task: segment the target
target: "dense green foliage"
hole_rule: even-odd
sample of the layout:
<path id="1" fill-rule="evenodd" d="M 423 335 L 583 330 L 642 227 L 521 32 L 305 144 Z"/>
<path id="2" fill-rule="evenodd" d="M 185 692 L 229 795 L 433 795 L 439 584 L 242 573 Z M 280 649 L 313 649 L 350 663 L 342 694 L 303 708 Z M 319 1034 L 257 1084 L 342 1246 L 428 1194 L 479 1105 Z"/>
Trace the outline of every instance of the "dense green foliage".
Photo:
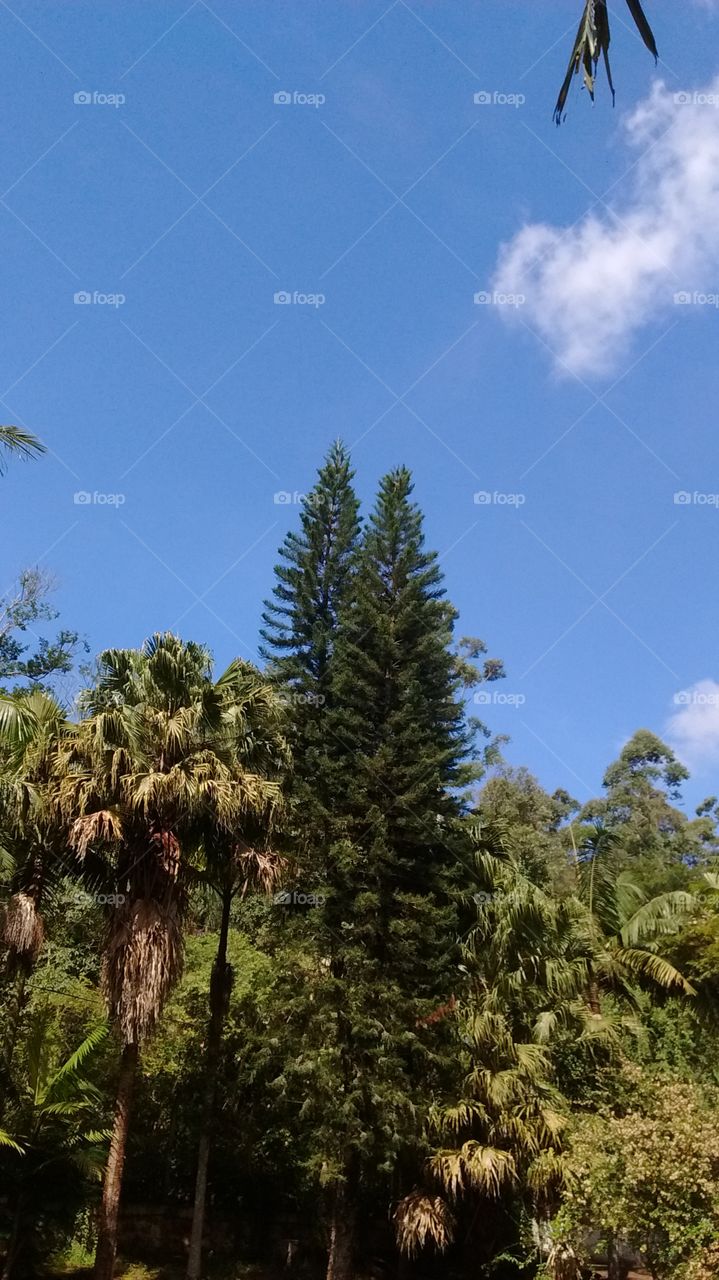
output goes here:
<path id="1" fill-rule="evenodd" d="M 372 511 L 361 521 L 349 457 L 339 442 L 332 447 L 281 554 L 264 615 L 264 670 L 237 660 L 217 678 L 205 647 L 160 633 L 138 649 L 103 652 L 75 705 L 48 689 L 49 661 L 32 668 L 12 639 L 0 653 L 15 663 L 0 699 L 0 870 L 3 956 L 0 977 L 0 1243 L 9 1280 L 97 1252 L 96 1277 L 109 1280 L 116 1255 L 187 1263 L 191 1277 L 244 1264 L 340 1280 L 403 1269 L 418 1275 L 541 1274 L 567 1280 L 601 1257 L 616 1280 L 635 1262 L 660 1280 L 706 1280 L 719 1272 L 719 1151 L 716 1138 L 719 905 L 717 802 L 711 796 L 690 819 L 681 804 L 685 767 L 656 735 L 640 729 L 607 768 L 602 794 L 583 805 L 503 762 L 497 742 L 467 715 L 468 688 L 504 674 L 481 641 L 456 642 L 455 618 L 404 467 L 382 478 Z"/>

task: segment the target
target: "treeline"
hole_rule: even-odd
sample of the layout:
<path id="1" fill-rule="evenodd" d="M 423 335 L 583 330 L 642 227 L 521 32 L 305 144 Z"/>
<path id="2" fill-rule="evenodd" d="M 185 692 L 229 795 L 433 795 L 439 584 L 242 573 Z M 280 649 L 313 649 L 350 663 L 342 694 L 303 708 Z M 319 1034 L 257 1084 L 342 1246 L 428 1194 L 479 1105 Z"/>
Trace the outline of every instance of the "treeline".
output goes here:
<path id="1" fill-rule="evenodd" d="M 528 772 L 507 767 L 490 729 L 467 715 L 473 687 L 504 676 L 480 639 L 455 637 L 456 621 L 404 467 L 383 477 L 372 511 L 362 519 L 348 454 L 334 444 L 282 548 L 263 618 L 262 668 L 238 659 L 218 675 L 204 646 L 159 633 L 139 649 L 102 652 L 75 707 L 61 704 L 52 672 L 67 671 L 78 637 L 63 631 L 37 671 L 24 655 L 22 628 L 8 622 L 0 716 L 0 872 L 3 884 L 0 1075 L 0 1232 L 6 1280 L 93 1261 L 96 1280 L 111 1280 L 119 1250 L 131 1253 L 131 1206 L 164 1208 L 177 1226 L 160 1245 L 193 1279 L 243 1263 L 301 1276 L 544 1274 L 568 1280 L 603 1256 L 613 1280 L 640 1263 L 656 1277 L 699 1280 L 719 1273 L 719 1139 L 716 1135 L 716 1002 L 719 974 L 718 805 L 710 796 L 691 820 L 677 805 L 686 771 L 664 742 L 642 729 L 607 769 L 602 796 L 582 806 L 563 790 L 548 795 Z"/>

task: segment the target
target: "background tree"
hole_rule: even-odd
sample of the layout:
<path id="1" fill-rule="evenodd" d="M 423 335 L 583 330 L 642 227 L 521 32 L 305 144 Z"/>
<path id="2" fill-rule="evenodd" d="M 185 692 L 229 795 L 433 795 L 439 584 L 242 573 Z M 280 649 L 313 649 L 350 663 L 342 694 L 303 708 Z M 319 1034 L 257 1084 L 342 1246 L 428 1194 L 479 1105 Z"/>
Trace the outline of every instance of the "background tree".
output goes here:
<path id="1" fill-rule="evenodd" d="M 692 911 L 695 899 L 681 889 L 652 896 L 637 877 L 635 868 L 622 867 L 621 855 L 627 856 L 617 836 L 600 826 L 586 836 L 577 856 L 577 897 L 583 909 L 582 922 L 589 957 L 586 994 L 587 1004 L 592 1015 L 598 1019 L 602 1016 L 601 992 L 611 989 L 633 1003 L 633 984 L 643 979 L 662 988 L 694 995 L 694 989 L 668 959 L 657 953 L 656 941 L 667 934 L 676 933 L 682 916 Z"/>
<path id="2" fill-rule="evenodd" d="M 101 1178 L 107 1136 L 97 1120 L 103 1103 L 98 1089 L 83 1073 L 88 1059 L 98 1048 L 108 1033 L 105 1023 L 90 1029 L 79 1046 L 67 1058 L 59 1057 L 54 1028 L 56 1014 L 47 999 L 34 1013 L 27 1040 L 21 1072 L 16 1073 L 17 1086 L 8 1120 L 16 1150 L 15 1161 L 16 1172 L 10 1208 L 11 1224 L 3 1271 L 3 1280 L 36 1273 L 40 1243 L 47 1245 L 69 1235 L 83 1196 L 84 1182 Z"/>
<path id="3" fill-rule="evenodd" d="M 719 1140 L 715 1123 L 717 1092 L 669 1078 L 646 1079 L 635 1069 L 625 1069 L 629 1105 L 620 1110 L 605 1108 L 597 1114 L 577 1116 L 567 1136 L 567 1174 L 570 1190 L 554 1228 L 561 1239 L 569 1239 L 579 1260 L 586 1259 L 586 1229 L 601 1229 L 607 1241 L 622 1241 L 638 1254 L 654 1278 L 684 1275 L 687 1264 L 698 1263 L 698 1274 L 702 1274 L 702 1263 L 719 1232 Z"/>
<path id="4" fill-rule="evenodd" d="M 57 678 L 71 671 L 78 651 L 82 646 L 77 632 L 65 629 L 60 630 L 54 638 L 37 637 L 36 625 L 59 616 L 48 600 L 54 584 L 50 577 L 36 569 L 22 571 L 16 585 L 0 599 L 0 689 L 45 688 L 49 693 L 57 683 Z M 37 642 L 33 650 L 24 642 L 28 632 L 36 637 Z"/>
<path id="5" fill-rule="evenodd" d="M 209 1016 L 205 1054 L 205 1077 L 193 1216 L 187 1270 L 188 1280 L 199 1280 L 201 1272 L 203 1227 L 215 1099 L 225 1016 L 229 1008 L 234 974 L 227 956 L 232 904 L 236 896 L 252 889 L 267 892 L 277 883 L 281 860 L 273 843 L 283 802 L 282 784 L 289 765 L 283 704 L 276 691 L 251 664 L 236 662 L 221 679 L 222 719 L 212 737 L 213 748 L 227 764 L 235 785 L 229 801 L 233 811 L 223 807 L 221 822 L 212 806 L 201 814 L 194 834 L 199 846 L 202 883 L 215 891 L 221 905 L 217 948 L 210 977 Z"/>
<path id="6" fill-rule="evenodd" d="M 463 1077 L 460 1091 L 433 1108 L 428 1122 L 432 1153 L 425 1166 L 425 1188 L 414 1191 L 398 1205 L 395 1216 L 399 1246 L 412 1256 L 427 1242 L 445 1250 L 454 1238 L 456 1221 L 461 1219 L 469 1253 L 483 1249 L 473 1230 L 482 1209 L 491 1206 L 494 1251 L 498 1253 L 512 1244 L 504 1221 L 514 1199 L 535 1219 L 547 1218 L 553 1194 L 562 1183 L 561 1136 L 569 1106 L 558 1090 L 552 1052 L 557 1033 L 569 1026 L 574 1036 L 582 1034 L 581 1017 L 576 1016 L 587 977 L 588 954 L 579 923 L 579 904 L 573 899 L 558 899 L 553 895 L 549 864 L 541 848 L 528 846 L 522 834 L 505 821 L 472 828 L 473 850 L 468 866 L 468 885 L 476 914 L 462 946 L 462 985 L 455 1012 Z"/>
<path id="7" fill-rule="evenodd" d="M 598 824 L 605 829 L 616 846 L 617 857 L 623 866 L 632 865 L 635 873 L 649 889 L 670 884 L 677 889 L 687 886 L 693 865 L 709 863 L 713 859 L 716 830 L 710 809 L 690 821 L 678 806 L 681 796 L 681 786 L 689 774 L 668 745 L 648 730 L 638 730 L 624 746 L 618 759 L 608 767 L 603 778 L 604 795 L 586 802 L 575 825 L 575 842 L 581 844 L 584 827 L 589 837 Z"/>

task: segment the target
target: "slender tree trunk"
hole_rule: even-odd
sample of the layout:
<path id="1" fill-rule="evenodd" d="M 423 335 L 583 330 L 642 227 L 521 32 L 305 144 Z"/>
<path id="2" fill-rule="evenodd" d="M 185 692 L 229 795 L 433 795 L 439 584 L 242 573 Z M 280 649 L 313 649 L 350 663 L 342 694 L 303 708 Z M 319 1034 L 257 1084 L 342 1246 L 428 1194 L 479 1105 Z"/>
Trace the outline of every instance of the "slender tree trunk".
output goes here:
<path id="1" fill-rule="evenodd" d="M 334 1196 L 330 1224 L 330 1236 L 326 1280 L 353 1280 L 354 1274 L 356 1216 L 354 1207 L 350 1200 L 346 1185 L 337 1186 Z"/>
<path id="2" fill-rule="evenodd" d="M 593 977 L 587 987 L 587 1003 L 590 1007 L 590 1011 L 597 1019 L 601 1014 L 601 1004 L 599 996 L 599 988 Z"/>
<path id="3" fill-rule="evenodd" d="M 7 1249 L 3 1266 L 2 1280 L 10 1280 L 15 1271 L 15 1265 L 22 1251 L 24 1241 L 23 1222 L 23 1214 L 25 1199 L 25 1193 L 22 1185 L 18 1194 L 11 1232 L 7 1245 Z"/>
<path id="4" fill-rule="evenodd" d="M 213 964 L 210 986 L 210 1009 L 205 1058 L 205 1083 L 201 1116 L 201 1128 L 198 1149 L 196 1183 L 187 1271 L 187 1280 L 200 1280 L 202 1269 L 202 1248 L 209 1162 L 215 1105 L 217 1073 L 219 1066 L 225 1017 L 231 988 L 231 969 L 227 962 L 227 947 L 232 897 L 231 890 L 225 889 L 222 900 L 222 915 L 217 950 Z"/>
<path id="5" fill-rule="evenodd" d="M 608 1238 L 608 1280 L 626 1280 L 629 1269 L 629 1265 L 619 1246 L 616 1236 L 612 1232 Z"/>
<path id="6" fill-rule="evenodd" d="M 122 1177 L 125 1159 L 132 1098 L 139 1055 L 138 1044 L 128 1044 L 123 1048 L 116 1101 L 115 1116 L 109 1154 L 104 1179 L 99 1229 L 93 1276 L 93 1280 L 112 1280 L 117 1247 L 117 1236 Z"/>
<path id="7" fill-rule="evenodd" d="M 29 999 L 27 988 L 28 972 L 23 968 L 18 975 L 15 988 L 15 998 L 10 1033 L 6 1050 L 6 1064 L 9 1070 L 13 1059 L 22 1016 Z"/>

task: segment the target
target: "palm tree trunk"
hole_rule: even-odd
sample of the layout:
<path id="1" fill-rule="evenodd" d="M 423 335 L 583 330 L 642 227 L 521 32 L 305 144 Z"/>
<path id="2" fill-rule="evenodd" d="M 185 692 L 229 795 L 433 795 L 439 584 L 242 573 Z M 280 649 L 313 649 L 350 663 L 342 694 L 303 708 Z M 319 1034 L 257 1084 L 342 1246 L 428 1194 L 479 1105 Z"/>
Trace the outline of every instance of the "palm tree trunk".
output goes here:
<path id="1" fill-rule="evenodd" d="M 601 1006 L 599 988 L 596 981 L 593 977 L 589 982 L 587 988 L 587 1003 L 593 1016 L 601 1016 Z"/>
<path id="2" fill-rule="evenodd" d="M 104 1181 L 98 1237 L 93 1276 L 93 1280 L 112 1280 L 117 1247 L 117 1234 L 122 1178 L 126 1152 L 132 1097 L 139 1055 L 137 1042 L 125 1045 L 122 1053 L 113 1129 Z"/>
<path id="3" fill-rule="evenodd" d="M 231 889 L 224 889 L 222 901 L 222 915 L 217 950 L 213 964 L 210 986 L 210 1008 L 205 1059 L 205 1084 L 201 1116 L 201 1127 L 198 1151 L 195 1193 L 186 1280 L 200 1280 L 202 1268 L 202 1248 L 208 1173 L 216 1091 L 216 1081 L 221 1049 L 225 1016 L 230 992 L 231 971 L 227 961 L 227 947 L 232 897 Z"/>
<path id="4" fill-rule="evenodd" d="M 346 1187 L 342 1185 L 337 1187 L 334 1195 L 330 1225 L 330 1237 L 326 1280 L 353 1280 L 354 1272 L 355 1240 L 356 1221 L 354 1207 L 351 1203 Z"/>
<path id="5" fill-rule="evenodd" d="M 29 999 L 27 988 L 28 973 L 23 968 L 18 975 L 15 991 L 15 1006 L 13 1012 L 12 1024 L 6 1052 L 6 1064 L 9 1070 L 13 1059 L 22 1015 Z"/>
<path id="6" fill-rule="evenodd" d="M 24 1188 L 21 1184 L 18 1194 L 10 1237 L 7 1243 L 7 1249 L 3 1266 L 2 1280 L 10 1280 L 15 1271 L 16 1263 L 22 1250 L 23 1242 L 23 1215 L 25 1196 Z"/>

